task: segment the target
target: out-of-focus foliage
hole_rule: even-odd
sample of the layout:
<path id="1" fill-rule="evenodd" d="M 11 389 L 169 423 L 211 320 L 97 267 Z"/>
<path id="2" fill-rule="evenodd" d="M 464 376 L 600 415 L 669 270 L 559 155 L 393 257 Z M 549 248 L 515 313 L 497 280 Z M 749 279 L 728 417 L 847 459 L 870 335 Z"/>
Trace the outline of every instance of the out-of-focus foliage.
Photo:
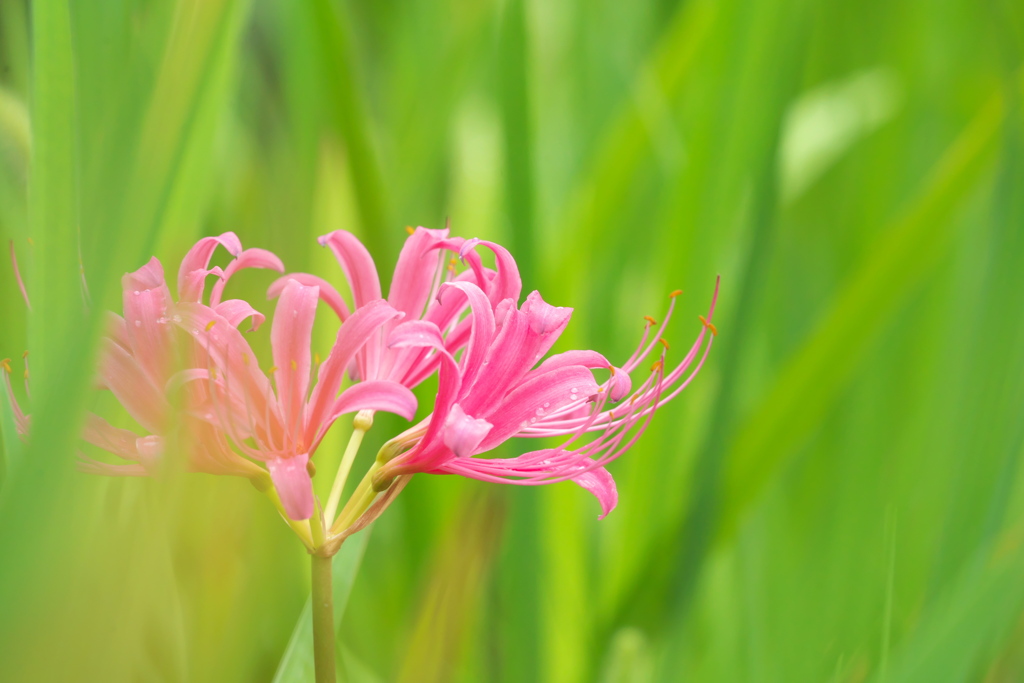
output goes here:
<path id="1" fill-rule="evenodd" d="M 1 1 L 0 6 L 0 233 L 16 250 L 34 308 L 28 315 L 9 266 L 0 268 L 0 356 L 31 349 L 33 441 L 13 439 L 8 405 L 0 404 L 4 451 L 0 497 L 0 679 L 7 681 L 271 681 L 308 596 L 307 558 L 286 527 L 245 481 L 200 475 L 112 481 L 76 473 L 77 425 L 97 400 L 90 368 L 105 308 L 119 309 L 119 277 L 156 253 L 170 273 L 195 237 L 227 230 L 281 255 L 288 267 L 338 279 L 337 267 L 314 237 L 340 227 L 359 233 L 387 272 L 411 223 L 500 240 L 517 255 L 528 287 L 577 310 L 563 346 L 588 345 L 617 360 L 629 355 L 648 315 L 661 316 L 673 288 L 685 290 L 669 339 L 677 359 L 697 331 L 717 274 L 722 276 L 717 343 L 707 368 L 681 397 L 661 410 L 643 441 L 611 469 L 619 481 L 620 507 L 601 524 L 596 503 L 576 486 L 501 487 L 447 477 L 418 476 L 373 529 L 342 622 L 339 648 L 349 680 L 648 683 L 682 681 L 1016 681 L 1024 673 L 1024 183 L 1024 8 L 1011 0 L 870 0 L 856 4 L 805 0 L 386 2 L 250 0 Z M 347 425 L 339 424 L 316 456 L 321 473 L 335 469 Z M 356 465 L 360 469 L 401 421 L 380 416 Z M 271 276 L 255 272 L 231 284 L 258 302 Z M 326 318 L 317 342 L 326 350 L 333 333 Z"/>

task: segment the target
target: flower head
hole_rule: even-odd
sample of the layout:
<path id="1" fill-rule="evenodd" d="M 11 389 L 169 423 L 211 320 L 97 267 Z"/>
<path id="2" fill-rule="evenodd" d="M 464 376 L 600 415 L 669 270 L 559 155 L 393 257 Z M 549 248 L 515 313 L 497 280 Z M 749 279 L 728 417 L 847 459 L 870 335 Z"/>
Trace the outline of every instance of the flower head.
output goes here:
<path id="1" fill-rule="evenodd" d="M 493 306 L 485 293 L 472 282 L 452 282 L 442 288 L 441 299 L 456 297 L 470 304 L 471 335 L 459 361 L 449 350 L 438 326 L 427 320 L 403 322 L 391 332 L 389 347 L 431 349 L 440 360 L 439 387 L 432 415 L 393 441 L 385 453 L 386 462 L 374 476 L 376 488 L 385 489 L 396 476 L 420 472 L 457 474 L 488 481 L 533 485 L 572 480 L 594 493 L 601 503 L 604 517 L 615 505 L 617 497 L 614 481 L 603 466 L 628 450 L 642 434 L 657 406 L 678 394 L 699 370 L 711 346 L 708 323 L 683 359 L 671 372 L 664 367 L 667 344 L 658 344 L 674 309 L 675 296 L 655 339 L 649 339 L 652 325 L 647 326 L 637 351 L 618 369 L 597 351 L 571 351 L 553 356 L 538 365 L 568 324 L 572 310 L 548 304 L 534 291 L 519 308 L 511 297 Z M 513 437 L 569 437 L 563 444 L 507 459 L 475 458 Z M 662 350 L 645 381 L 633 391 L 630 374 L 657 349 Z M 593 370 L 609 371 L 608 379 L 598 384 Z M 587 432 L 598 433 L 591 442 L 579 443 Z"/>

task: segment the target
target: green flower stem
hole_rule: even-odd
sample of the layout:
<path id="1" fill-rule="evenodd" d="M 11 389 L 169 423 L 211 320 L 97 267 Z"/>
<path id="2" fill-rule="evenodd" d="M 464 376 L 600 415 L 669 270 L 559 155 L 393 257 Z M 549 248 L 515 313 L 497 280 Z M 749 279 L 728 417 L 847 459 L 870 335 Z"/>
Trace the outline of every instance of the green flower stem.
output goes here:
<path id="1" fill-rule="evenodd" d="M 330 535 L 334 536 L 343 531 L 358 519 L 372 504 L 377 494 L 372 485 L 373 476 L 381 467 L 380 461 L 375 461 L 360 482 L 330 529 Z"/>
<path id="2" fill-rule="evenodd" d="M 315 676 L 316 683 L 336 683 L 335 644 L 334 615 L 332 585 L 332 557 L 311 554 L 311 568 L 313 636 Z"/>
<path id="3" fill-rule="evenodd" d="M 344 487 L 364 436 L 373 425 L 373 410 L 363 410 L 358 413 L 353 420 L 353 431 L 340 463 L 324 512 L 324 518 L 327 523 L 331 523 L 334 519 Z"/>

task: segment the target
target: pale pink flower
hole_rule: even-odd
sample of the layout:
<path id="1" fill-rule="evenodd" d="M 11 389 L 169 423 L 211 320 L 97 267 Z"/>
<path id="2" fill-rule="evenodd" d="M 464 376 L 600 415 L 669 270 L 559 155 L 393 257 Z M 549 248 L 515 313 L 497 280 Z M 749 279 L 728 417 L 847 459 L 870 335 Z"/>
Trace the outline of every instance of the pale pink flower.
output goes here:
<path id="1" fill-rule="evenodd" d="M 504 247 L 491 243 L 484 243 L 494 253 L 496 269 L 485 268 L 476 252 L 462 250 L 465 241 L 461 238 L 449 238 L 449 230 L 430 230 L 420 227 L 410 232 L 397 261 L 387 301 L 397 311 L 403 314 L 402 321 L 423 320 L 432 323 L 440 330 L 447 351 L 454 355 L 470 338 L 472 321 L 461 318 L 466 306 L 465 298 L 452 297 L 441 302 L 436 295 L 445 282 L 467 282 L 479 286 L 493 306 L 506 299 L 518 299 L 521 289 L 521 280 L 515 261 Z M 397 318 L 382 326 L 374 339 L 358 352 L 348 370 L 352 380 L 391 380 L 413 388 L 436 371 L 440 357 L 426 348 L 389 346 L 384 342 L 399 322 Z M 338 261 L 349 285 L 355 310 L 382 297 L 380 280 L 371 255 L 354 235 L 343 229 L 319 237 L 320 244 L 331 249 Z M 277 296 L 290 279 L 318 287 L 320 296 L 335 312 L 341 321 L 346 320 L 352 310 L 335 288 L 321 278 L 310 274 L 297 273 L 284 276 L 270 287 L 269 296 Z M 459 254 L 461 250 L 468 269 L 456 274 L 451 254 Z"/>
<path id="2" fill-rule="evenodd" d="M 439 387 L 432 415 L 391 442 L 392 452 L 398 452 L 374 475 L 375 488 L 382 489 L 398 476 L 421 472 L 457 474 L 486 481 L 533 485 L 573 480 L 594 494 L 602 506 L 602 519 L 617 503 L 615 481 L 603 466 L 626 452 L 645 430 L 656 408 L 682 391 L 700 369 L 711 346 L 708 321 L 681 362 L 669 372 L 665 367 L 666 345 L 658 345 L 676 304 L 673 296 L 665 319 L 652 340 L 649 323 L 637 351 L 618 369 L 596 351 L 572 351 L 552 356 L 536 367 L 569 322 L 572 310 L 549 305 L 534 291 L 519 309 L 510 297 L 494 307 L 484 292 L 471 282 L 455 282 L 442 287 L 441 299 L 460 298 L 471 306 L 472 333 L 458 362 L 448 348 L 438 326 L 427 320 L 403 322 L 390 333 L 388 346 L 393 349 L 432 349 L 440 360 Z M 570 437 L 559 446 L 535 451 L 513 458 L 477 458 L 512 437 Z M 632 393 L 630 374 L 658 348 L 662 351 L 644 382 Z M 600 384 L 594 379 L 593 369 L 608 370 L 609 378 Z M 587 432 L 598 433 L 592 441 L 580 443 Z M 473 240 L 463 246 L 464 253 L 480 242 Z M 714 297 L 707 320 L 714 312 Z"/>
<path id="3" fill-rule="evenodd" d="M 225 439 L 207 423 L 173 411 L 169 394 L 175 374 L 182 362 L 196 361 L 197 351 L 190 340 L 182 349 L 173 325 L 169 322 L 175 303 L 165 280 L 162 264 L 154 257 L 145 266 L 122 277 L 122 302 L 124 318 L 110 312 L 107 334 L 101 341 L 98 379 L 101 387 L 110 390 L 133 419 L 148 433 L 141 436 L 133 431 L 114 427 L 98 415 L 87 413 L 83 440 L 132 463 L 121 465 L 102 463 L 83 456 L 81 469 L 99 475 L 146 476 L 159 468 L 171 429 L 189 456 L 187 466 L 192 471 L 253 477 L 265 476 L 262 469 L 231 451 Z M 179 300 L 197 303 L 204 298 L 205 280 L 212 274 L 219 278 L 210 296 L 210 309 L 235 327 L 250 318 L 255 330 L 263 320 L 263 316 L 242 300 L 221 301 L 224 286 L 233 274 L 244 268 L 264 268 L 282 271 L 284 266 L 274 254 L 262 249 L 243 249 L 238 237 L 229 232 L 218 236 L 202 238 L 190 250 L 181 262 L 178 278 Z M 216 246 L 222 246 L 234 257 L 225 269 L 208 267 Z"/>
<path id="4" fill-rule="evenodd" d="M 308 462 L 328 429 L 340 415 L 359 410 L 385 410 L 412 419 L 417 404 L 410 390 L 400 384 L 385 380 L 370 380 L 353 385 L 338 395 L 344 372 L 356 353 L 385 325 L 403 315 L 381 299 L 363 304 L 341 324 L 332 350 L 324 362 L 315 368 L 310 348 L 314 317 L 320 293 L 318 285 L 308 286 L 293 278 L 283 284 L 273 318 L 271 334 L 273 365 L 266 373 L 273 376 L 275 386 L 259 367 L 254 352 L 232 322 L 211 308 L 197 303 L 181 303 L 174 307 L 173 321 L 193 336 L 205 353 L 206 367 L 183 371 L 179 380 L 201 391 L 189 400 L 189 412 L 222 431 L 240 453 L 265 463 L 288 516 L 295 520 L 308 519 L 315 511 Z M 314 368 L 318 372 L 315 385 L 311 379 Z"/>

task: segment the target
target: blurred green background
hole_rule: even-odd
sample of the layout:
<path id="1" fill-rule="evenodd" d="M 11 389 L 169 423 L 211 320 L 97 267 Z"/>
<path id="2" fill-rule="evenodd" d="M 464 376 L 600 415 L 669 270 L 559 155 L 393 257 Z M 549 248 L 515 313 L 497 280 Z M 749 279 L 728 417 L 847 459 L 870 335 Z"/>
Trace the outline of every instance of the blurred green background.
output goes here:
<path id="1" fill-rule="evenodd" d="M 338 279 L 338 268 L 314 237 L 340 227 L 361 235 L 387 277 L 409 224 L 440 228 L 449 217 L 454 234 L 499 239 L 517 256 L 527 287 L 577 311 L 560 348 L 587 345 L 619 360 L 631 353 L 647 315 L 661 316 L 672 289 L 685 290 L 669 339 L 677 360 L 698 330 L 718 273 L 722 278 L 717 343 L 705 371 L 680 398 L 660 411 L 643 442 L 611 467 L 621 494 L 619 509 L 599 524 L 597 502 L 571 483 L 531 489 L 420 475 L 370 531 L 352 539 L 342 554 L 353 567 L 366 547 L 339 635 L 347 680 L 407 682 L 994 681 L 1024 681 L 1024 120 L 1021 110 L 1024 6 L 1012 0 L 869 0 L 858 3 L 800 0 L 340 2 L 336 0 L 0 0 L 0 232 L 16 249 L 34 307 L 28 316 L 9 267 L 0 267 L 0 356 L 32 350 L 33 441 L 23 446 L 13 436 L 5 406 L 0 517 L 0 681 L 270 681 L 308 594 L 307 558 L 285 525 L 245 481 L 199 475 L 110 481 L 74 471 L 82 411 L 96 404 L 90 367 L 105 308 L 120 309 L 119 277 L 156 253 L 170 273 L 196 237 L 234 229 L 246 245 L 274 249 L 289 267 Z M 271 275 L 253 272 L 231 285 L 259 302 Z M 316 456 L 322 472 L 338 461 L 345 424 Z M 380 418 L 368 441 L 382 442 L 401 422 Z M 324 350 L 333 334 L 326 323 L 317 340 Z"/>

